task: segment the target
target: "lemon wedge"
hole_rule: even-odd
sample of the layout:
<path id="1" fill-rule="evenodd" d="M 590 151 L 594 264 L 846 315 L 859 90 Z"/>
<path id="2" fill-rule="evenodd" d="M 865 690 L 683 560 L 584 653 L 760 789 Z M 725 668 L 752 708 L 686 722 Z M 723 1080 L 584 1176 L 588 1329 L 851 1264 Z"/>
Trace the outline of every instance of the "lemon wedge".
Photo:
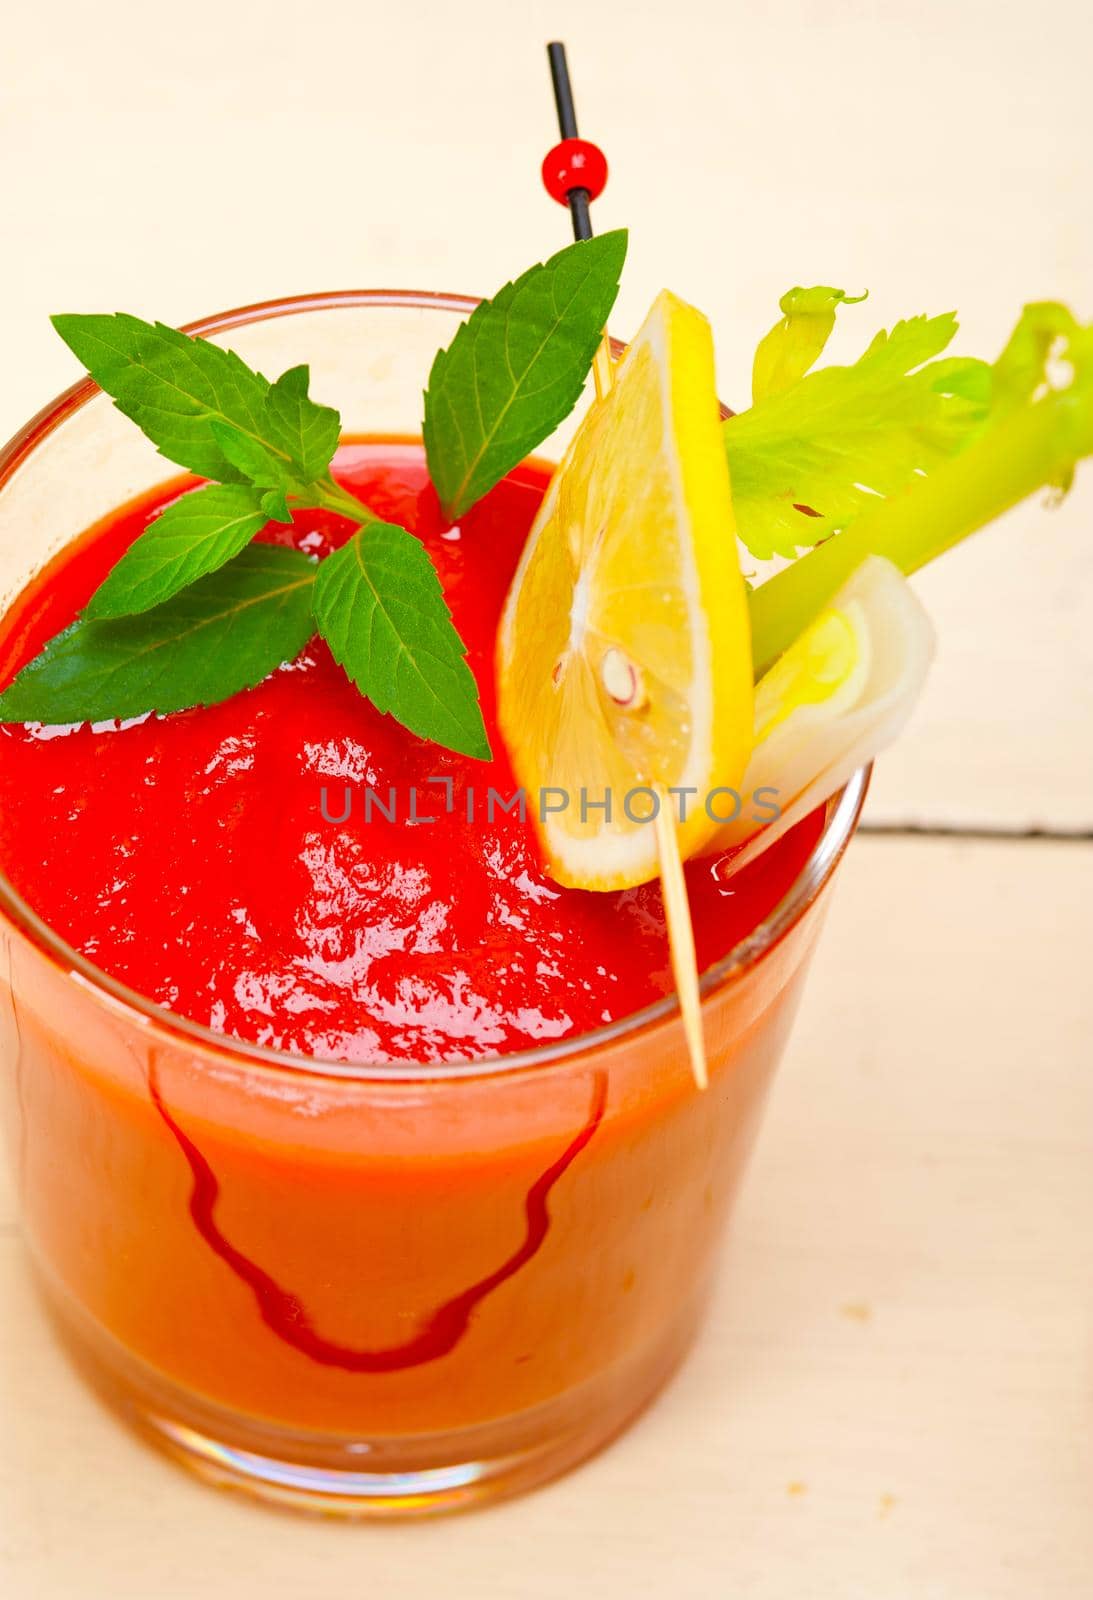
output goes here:
<path id="1" fill-rule="evenodd" d="M 845 784 L 853 773 L 898 737 L 920 694 L 933 656 L 934 632 L 928 614 L 899 570 L 885 558 L 870 556 L 857 568 L 829 605 L 758 682 L 755 699 L 755 747 L 742 784 L 739 814 L 705 847 L 710 851 L 744 845 L 725 867 L 730 874 L 741 868 Z"/>
<path id="2" fill-rule="evenodd" d="M 750 634 L 716 394 L 712 334 L 700 312 L 664 291 L 618 366 L 610 392 L 592 404 L 567 450 L 535 519 L 502 616 L 497 651 L 499 723 L 552 875 L 565 886 L 599 890 L 627 888 L 653 878 L 659 871 L 654 808 L 672 805 L 680 855 L 695 854 L 719 827 L 704 802 L 712 789 L 739 784 L 752 747 L 753 701 Z"/>

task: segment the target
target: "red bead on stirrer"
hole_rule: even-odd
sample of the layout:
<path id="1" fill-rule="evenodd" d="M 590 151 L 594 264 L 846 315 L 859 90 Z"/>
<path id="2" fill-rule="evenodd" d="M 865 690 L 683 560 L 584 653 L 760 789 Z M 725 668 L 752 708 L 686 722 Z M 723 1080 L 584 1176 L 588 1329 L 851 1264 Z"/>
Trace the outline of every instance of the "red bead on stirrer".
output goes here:
<path id="1" fill-rule="evenodd" d="M 563 205 L 571 206 L 575 198 L 579 208 L 598 197 L 606 185 L 608 170 L 606 159 L 599 147 L 589 141 L 577 137 L 563 140 L 549 151 L 543 161 L 541 170 L 543 183 L 551 197 Z"/>
<path id="2" fill-rule="evenodd" d="M 541 169 L 543 183 L 551 197 L 570 208 L 575 238 L 579 241 L 592 237 L 589 203 L 601 194 L 606 184 L 608 172 L 606 158 L 596 145 L 579 138 L 575 109 L 564 44 L 552 41 L 547 48 L 561 140 L 545 157 Z"/>
<path id="3" fill-rule="evenodd" d="M 704 1089 L 708 1082 L 694 936 L 671 799 L 663 785 L 654 783 L 659 802 L 654 823 L 671 960 L 692 1071 L 698 1088 Z M 579 137 L 565 48 L 561 42 L 550 42 L 547 47 L 561 140 L 548 154 L 542 163 L 542 180 L 550 196 L 570 209 L 575 240 L 591 240 L 590 202 L 602 193 L 608 174 L 606 158 L 597 146 Z M 606 330 L 592 365 L 598 399 L 602 400 L 612 387 L 613 373 L 609 338 Z"/>
<path id="4" fill-rule="evenodd" d="M 592 238 L 590 202 L 599 196 L 606 184 L 608 171 L 606 159 L 598 146 L 578 137 L 576 115 L 564 44 L 556 41 L 547 44 L 547 50 L 559 127 L 563 140 L 549 152 L 542 164 L 542 180 L 549 195 L 570 210 L 574 237 L 578 242 Z M 603 341 L 594 358 L 593 370 L 598 398 L 602 399 L 611 387 L 612 375 L 610 343 L 605 329 Z"/>

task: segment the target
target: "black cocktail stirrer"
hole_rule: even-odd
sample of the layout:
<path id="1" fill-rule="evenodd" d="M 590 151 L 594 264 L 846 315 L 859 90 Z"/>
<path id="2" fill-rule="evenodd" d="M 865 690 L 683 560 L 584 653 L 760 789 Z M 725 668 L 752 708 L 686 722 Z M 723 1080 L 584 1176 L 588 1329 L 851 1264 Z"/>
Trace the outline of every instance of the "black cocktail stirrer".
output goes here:
<path id="1" fill-rule="evenodd" d="M 599 147 L 579 137 L 572 87 L 564 44 L 555 41 L 546 45 L 561 140 L 547 155 L 542 166 L 542 178 L 548 193 L 561 204 L 569 207 L 575 241 L 584 241 L 593 238 L 589 204 L 601 194 L 607 182 L 607 162 Z M 610 344 L 605 330 L 603 342 L 595 357 L 593 370 L 598 397 L 602 399 L 611 387 L 612 375 Z"/>
<path id="2" fill-rule="evenodd" d="M 579 136 L 571 83 L 564 44 L 555 40 L 547 45 L 547 49 L 560 134 L 563 141 L 577 140 Z M 567 191 L 566 198 L 570 209 L 575 240 L 582 241 L 592 238 L 590 211 L 590 193 L 586 187 L 577 186 Z"/>
<path id="3" fill-rule="evenodd" d="M 673 972 L 693 1076 L 699 1089 L 707 1088 L 708 1076 L 702 1024 L 696 950 L 683 869 L 670 795 L 662 784 L 652 784 L 659 804 L 654 819 L 663 897 Z M 574 237 L 578 242 L 592 239 L 590 204 L 602 191 L 607 179 L 607 162 L 598 147 L 580 138 L 564 43 L 555 41 L 546 45 L 561 140 L 548 154 L 541 167 L 544 185 L 551 196 L 570 209 Z M 598 399 L 602 401 L 611 389 L 613 377 L 610 343 L 606 329 L 592 366 Z"/>

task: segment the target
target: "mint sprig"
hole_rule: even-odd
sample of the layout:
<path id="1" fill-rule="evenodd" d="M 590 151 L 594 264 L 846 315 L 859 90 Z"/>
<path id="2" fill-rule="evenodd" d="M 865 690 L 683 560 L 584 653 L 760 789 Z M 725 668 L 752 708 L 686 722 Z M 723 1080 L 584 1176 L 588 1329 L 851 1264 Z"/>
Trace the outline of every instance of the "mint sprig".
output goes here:
<path id="1" fill-rule="evenodd" d="M 218 702 L 260 682 L 280 664 L 295 657 L 314 632 L 310 597 L 317 569 L 314 561 L 298 551 L 259 543 L 244 550 L 231 561 L 146 614 L 111 620 L 80 620 L 56 636 L 0 696 L 0 721 L 62 724 L 132 717 L 151 711 L 165 713 Z"/>
<path id="2" fill-rule="evenodd" d="M 273 383 L 219 344 L 120 313 L 53 317 L 53 327 L 117 406 L 169 460 L 212 482 L 172 502 L 122 556 L 88 603 L 82 620 L 52 640 L 0 697 L 0 722 L 90 722 L 211 704 L 252 685 L 298 652 L 316 628 L 362 693 L 416 734 L 477 758 L 491 755 L 473 676 L 427 550 L 406 531 L 379 518 L 330 476 L 342 424 L 337 411 L 311 400 L 307 366 L 294 366 Z M 616 295 L 627 234 L 607 234 L 562 251 L 483 302 L 433 364 L 423 423 L 430 469 L 449 514 L 461 514 L 550 434 L 576 402 Z M 268 522 L 290 523 L 294 508 L 324 507 L 361 526 L 349 543 L 315 572 L 300 554 L 250 542 Z"/>
<path id="3" fill-rule="evenodd" d="M 322 636 L 349 677 L 380 711 L 391 713 L 408 729 L 477 759 L 489 759 L 491 753 L 477 701 L 474 678 L 466 662 L 464 646 L 452 622 L 434 566 L 421 543 L 397 524 L 377 523 L 360 532 L 320 565 L 315 584 L 314 613 Z"/>
<path id="4" fill-rule="evenodd" d="M 223 484 L 244 482 L 305 496 L 314 504 L 325 504 L 324 494 L 336 489 L 327 472 L 339 437 L 339 413 L 307 398 L 308 368 L 296 367 L 272 384 L 231 350 L 162 325 L 121 313 L 100 315 L 57 315 L 51 320 L 58 333 L 123 414 L 133 420 L 166 458 L 200 476 Z"/>
<path id="5" fill-rule="evenodd" d="M 229 349 L 128 314 L 55 316 L 56 330 L 123 414 L 135 422 L 166 458 L 211 482 L 170 503 L 106 576 L 79 622 L 49 643 L 0 697 L 0 721 L 96 721 L 215 703 L 250 685 L 296 654 L 316 629 L 362 692 L 418 735 L 484 760 L 490 753 L 474 680 L 428 553 L 407 531 L 384 522 L 333 479 L 330 469 L 341 431 L 339 413 L 310 399 L 308 367 L 296 366 L 271 383 Z M 463 512 L 553 430 L 578 399 L 618 286 L 627 237 L 620 232 L 570 247 L 525 274 L 476 311 L 432 366 L 424 426 L 430 467 L 449 513 Z M 316 570 L 295 552 L 249 543 L 269 521 L 290 523 L 294 509 L 323 508 L 347 517 L 360 526 L 350 543 Z"/>
<path id="6" fill-rule="evenodd" d="M 578 401 L 617 293 L 627 246 L 626 230 L 617 230 L 568 247 L 504 286 L 489 302 L 483 302 L 460 327 L 451 345 L 435 357 L 426 391 L 423 430 L 430 472 L 446 517 L 457 519 L 553 432 Z"/>
<path id="7" fill-rule="evenodd" d="M 85 609 L 85 617 L 102 620 L 140 613 L 159 605 L 237 555 L 270 520 L 290 521 L 290 514 L 273 516 L 283 508 L 267 504 L 268 495 L 248 484 L 209 485 L 186 494 L 168 505 L 114 566 Z"/>
<path id="8" fill-rule="evenodd" d="M 127 315 L 67 315 L 52 318 L 55 328 L 122 413 L 135 422 L 166 458 L 218 483 L 168 507 L 120 561 L 88 606 L 88 617 L 120 616 L 147 610 L 234 556 L 267 521 L 290 522 L 292 507 L 328 508 L 364 523 L 374 514 L 334 482 L 329 469 L 340 435 L 339 412 L 309 399 L 309 368 L 297 365 L 272 384 L 234 353 L 205 340 Z"/>
<path id="9" fill-rule="evenodd" d="M 217 480 L 172 502 L 131 546 L 92 596 L 82 621 L 52 641 L 0 697 L 0 721 L 94 721 L 214 703 L 252 685 L 297 654 L 313 632 L 326 633 L 327 612 L 311 609 L 315 565 L 297 553 L 249 543 L 269 521 L 291 522 L 293 508 L 321 507 L 347 516 L 367 529 L 378 522 L 373 512 L 334 482 L 329 469 L 340 435 L 339 413 L 310 399 L 308 368 L 296 366 L 271 384 L 230 350 L 130 316 L 58 316 L 57 329 L 126 416 L 130 417 L 171 461 Z M 413 595 L 413 607 L 402 606 L 390 683 L 363 658 L 355 642 L 336 633 L 336 655 L 347 662 L 356 681 L 373 683 L 375 703 L 421 735 L 487 757 L 489 750 L 474 682 L 429 557 L 420 543 L 400 529 L 402 541 L 393 552 L 388 541 L 377 552 L 385 590 L 395 611 L 402 595 Z M 297 571 L 291 605 L 273 581 L 287 556 Z M 430 675 L 438 681 L 433 693 L 424 688 Z"/>

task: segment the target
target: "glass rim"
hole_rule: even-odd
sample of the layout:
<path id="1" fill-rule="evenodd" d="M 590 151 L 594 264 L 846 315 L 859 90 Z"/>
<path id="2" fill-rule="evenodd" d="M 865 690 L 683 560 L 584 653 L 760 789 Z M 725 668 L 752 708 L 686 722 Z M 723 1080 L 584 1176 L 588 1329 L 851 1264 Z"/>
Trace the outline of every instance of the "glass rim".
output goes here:
<path id="1" fill-rule="evenodd" d="M 566 1063 L 678 1018 L 679 1002 L 675 992 L 597 1029 L 531 1048 L 461 1061 L 348 1062 L 277 1049 L 224 1034 L 170 1010 L 118 980 L 83 956 L 39 916 L 0 870 L 0 912 L 82 990 L 138 1027 L 155 1029 L 172 1040 L 241 1067 L 260 1068 L 298 1080 L 309 1077 L 398 1086 L 427 1081 L 497 1077 Z M 822 831 L 790 887 L 764 918 L 725 955 L 699 976 L 703 1002 L 754 968 L 799 922 L 833 875 L 860 818 L 872 770 L 870 765 L 859 769 L 827 803 Z M 422 290 L 352 289 L 287 296 L 246 305 L 182 324 L 184 333 L 208 335 L 293 315 L 319 311 L 376 308 L 436 310 L 468 315 L 480 301 L 476 296 Z M 59 426 L 103 391 L 90 377 L 79 380 L 38 411 L 0 450 L 0 490 Z M 621 355 L 626 345 L 612 338 L 615 355 Z"/>

